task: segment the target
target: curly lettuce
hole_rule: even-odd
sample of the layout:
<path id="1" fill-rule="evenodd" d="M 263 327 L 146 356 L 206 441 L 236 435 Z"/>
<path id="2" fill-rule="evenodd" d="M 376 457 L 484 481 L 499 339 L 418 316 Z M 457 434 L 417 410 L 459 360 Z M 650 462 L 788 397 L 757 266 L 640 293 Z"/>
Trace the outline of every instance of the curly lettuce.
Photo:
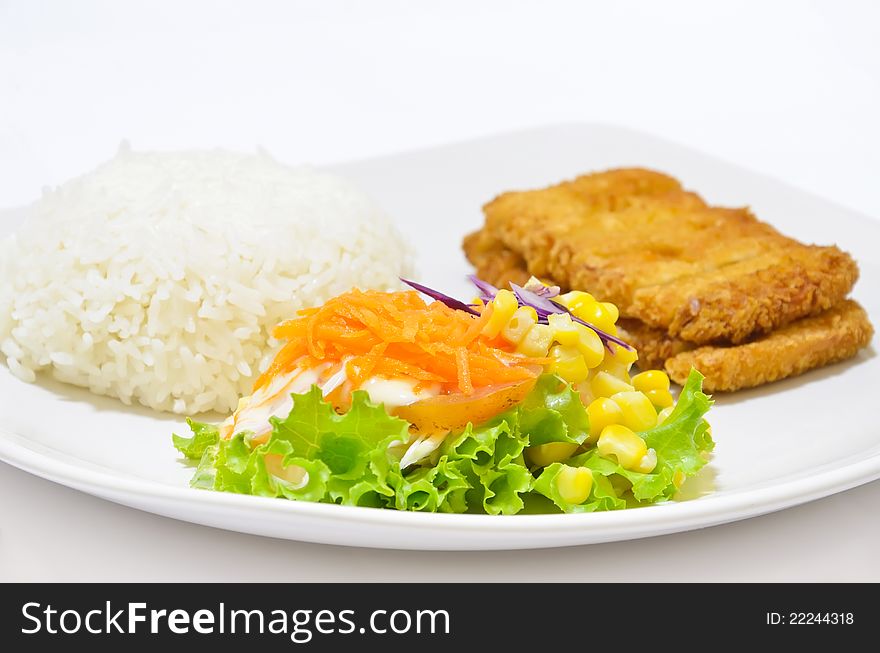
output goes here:
<path id="1" fill-rule="evenodd" d="M 595 449 L 574 457 L 568 463 L 574 466 L 585 466 L 593 472 L 594 480 L 597 476 L 615 480 L 618 487 L 628 487 L 628 491 L 636 502 L 653 502 L 672 497 L 686 478 L 694 475 L 706 464 L 707 454 L 715 448 L 704 416 L 712 404 L 711 398 L 701 391 L 703 375 L 692 369 L 673 411 L 662 424 L 640 434 L 649 448 L 653 448 L 657 455 L 657 464 L 651 473 L 643 473 L 627 470 L 614 461 L 601 457 Z"/>
<path id="2" fill-rule="evenodd" d="M 217 426 L 188 420 L 191 437 L 173 436 L 173 445 L 188 459 L 198 462 L 190 485 L 197 488 L 295 500 L 418 511 L 460 513 L 515 514 L 523 510 L 528 497 L 545 497 L 550 507 L 567 513 L 611 510 L 671 498 L 683 479 L 698 472 L 713 445 L 704 416 L 712 402 L 701 390 L 702 376 L 693 370 L 672 414 L 663 424 L 640 434 L 657 453 L 658 464 L 650 475 L 627 471 L 615 462 L 601 457 L 587 441 L 590 420 L 577 392 L 554 375 L 543 375 L 523 403 L 485 423 L 467 427 L 446 437 L 438 449 L 420 463 L 402 468 L 400 462 L 409 439 L 409 423 L 388 413 L 382 405 L 371 402 L 366 392 L 353 392 L 351 409 L 339 415 L 314 386 L 308 393 L 293 395 L 293 406 L 287 417 L 270 419 L 272 429 L 268 437 L 257 442 L 247 431 L 222 440 Z M 586 467 L 592 472 L 593 482 L 589 497 L 582 504 L 568 504 L 557 488 L 557 478 L 564 465 Z M 532 470 L 526 463 L 528 446 L 567 442 L 578 447 L 572 458 Z"/>
<path id="3" fill-rule="evenodd" d="M 543 469 L 534 484 L 534 490 L 552 501 L 555 506 L 564 512 L 573 513 L 620 509 L 626 507 L 626 502 L 618 497 L 612 484 L 604 475 L 594 475 L 590 495 L 586 501 L 576 504 L 569 502 L 558 489 L 557 480 L 566 464 L 556 462 L 549 465 Z"/>

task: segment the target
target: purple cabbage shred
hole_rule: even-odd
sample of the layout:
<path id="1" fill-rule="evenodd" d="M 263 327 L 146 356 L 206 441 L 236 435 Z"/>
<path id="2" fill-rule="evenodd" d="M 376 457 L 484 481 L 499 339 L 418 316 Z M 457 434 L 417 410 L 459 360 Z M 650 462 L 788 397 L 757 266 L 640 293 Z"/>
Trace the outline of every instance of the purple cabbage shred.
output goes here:
<path id="1" fill-rule="evenodd" d="M 441 302 L 450 308 L 463 311 L 473 315 L 479 315 L 479 312 L 467 304 L 459 300 L 440 292 L 415 282 L 400 277 L 401 281 L 416 290 L 436 300 Z"/>
<path id="2" fill-rule="evenodd" d="M 635 350 L 632 346 L 621 339 L 604 331 L 572 314 L 567 308 L 553 299 L 559 295 L 561 289 L 557 286 L 546 286 L 531 279 L 524 287 L 510 282 L 510 286 L 520 306 L 528 306 L 536 310 L 539 324 L 547 324 L 549 314 L 569 314 L 572 320 L 593 330 L 600 338 L 607 349 L 613 353 L 612 343 L 628 350 Z M 456 310 L 461 310 L 473 315 L 480 315 L 474 307 L 450 296 L 412 281 L 401 278 L 401 281 L 418 291 Z M 480 293 L 479 298 L 486 302 L 493 300 L 499 291 L 499 289 L 473 275 L 467 277 Z"/>

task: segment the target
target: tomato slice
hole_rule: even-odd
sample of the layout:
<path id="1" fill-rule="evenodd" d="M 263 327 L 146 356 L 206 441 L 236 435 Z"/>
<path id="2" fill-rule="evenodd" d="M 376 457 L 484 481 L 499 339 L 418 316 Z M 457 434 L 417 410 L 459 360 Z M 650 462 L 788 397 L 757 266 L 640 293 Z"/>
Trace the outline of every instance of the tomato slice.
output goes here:
<path id="1" fill-rule="evenodd" d="M 477 425 L 485 422 L 524 400 L 535 385 L 536 377 L 522 381 L 477 389 L 473 394 L 467 395 L 460 393 L 436 396 L 396 408 L 391 412 L 396 416 L 406 420 L 412 424 L 412 430 L 420 435 L 463 430 L 469 421 Z"/>

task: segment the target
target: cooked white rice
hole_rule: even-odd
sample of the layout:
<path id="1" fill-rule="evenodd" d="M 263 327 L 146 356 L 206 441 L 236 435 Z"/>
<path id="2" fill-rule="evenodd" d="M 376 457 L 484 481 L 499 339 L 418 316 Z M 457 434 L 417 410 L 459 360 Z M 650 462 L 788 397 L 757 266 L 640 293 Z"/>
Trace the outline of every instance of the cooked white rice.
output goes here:
<path id="1" fill-rule="evenodd" d="M 264 155 L 248 155 L 219 151 L 172 153 L 141 153 L 122 148 L 115 158 L 94 171 L 47 192 L 31 208 L 24 226 L 0 244 L 0 349 L 11 372 L 25 381 L 35 381 L 37 371 L 47 370 L 59 380 L 157 409 L 189 414 L 210 410 L 231 411 L 275 351 L 268 330 L 301 307 L 319 304 L 351 287 L 386 289 L 399 287 L 398 276 L 410 274 L 409 250 L 387 217 L 361 192 L 335 176 L 285 166 Z"/>

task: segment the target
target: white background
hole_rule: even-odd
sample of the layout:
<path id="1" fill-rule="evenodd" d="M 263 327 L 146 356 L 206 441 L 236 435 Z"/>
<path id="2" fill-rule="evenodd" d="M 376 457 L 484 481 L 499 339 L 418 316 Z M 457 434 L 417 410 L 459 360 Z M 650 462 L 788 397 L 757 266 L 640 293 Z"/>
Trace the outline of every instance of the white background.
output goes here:
<path id="1" fill-rule="evenodd" d="M 33 201 L 44 185 L 60 183 L 110 157 L 123 138 L 142 149 L 224 146 L 251 149 L 260 144 L 287 162 L 328 163 L 427 146 L 505 130 L 560 121 L 602 121 L 640 128 L 777 177 L 870 215 L 880 216 L 880 42 L 876 37 L 880 5 L 870 2 L 577 2 L 159 2 L 0 2 L 0 208 Z M 376 551 L 295 543 L 235 534 L 181 523 L 109 504 L 0 465 L 0 580 L 880 580 L 878 483 L 784 512 L 731 525 L 649 540 L 539 552 L 443 553 Z M 829 400 L 828 410 L 846 410 Z"/>

